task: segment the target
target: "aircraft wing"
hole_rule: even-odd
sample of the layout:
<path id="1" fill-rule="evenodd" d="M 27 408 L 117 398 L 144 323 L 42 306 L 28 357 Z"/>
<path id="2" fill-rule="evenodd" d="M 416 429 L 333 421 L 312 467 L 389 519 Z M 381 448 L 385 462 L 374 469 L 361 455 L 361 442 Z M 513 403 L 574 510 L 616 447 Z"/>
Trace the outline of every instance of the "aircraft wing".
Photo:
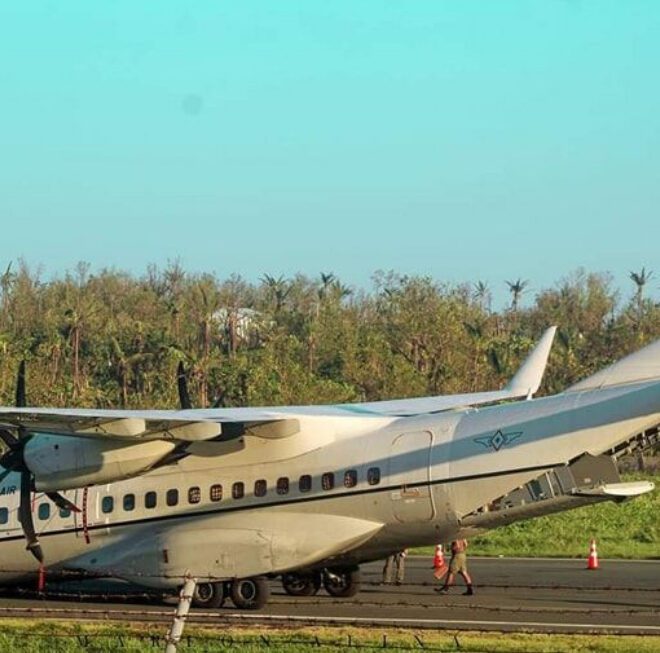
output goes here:
<path id="1" fill-rule="evenodd" d="M 430 413 L 524 397 L 529 398 L 537 391 L 540 386 L 557 327 L 553 326 L 546 330 L 537 344 L 527 357 L 518 371 L 504 389 L 496 391 L 394 400 L 353 404 L 345 404 L 340 407 L 353 412 L 395 416 L 408 416 L 426 413 Z"/>
<path id="2" fill-rule="evenodd" d="M 0 407 L 0 426 L 23 427 L 30 431 L 84 437 L 130 441 L 163 440 L 189 442 L 221 439 L 223 424 L 241 424 L 250 434 L 266 438 L 281 438 L 295 433 L 299 430 L 298 416 L 342 417 L 350 414 L 368 417 L 398 417 L 429 413 L 523 397 L 531 397 L 539 388 L 557 327 L 550 327 L 545 332 L 513 378 L 504 389 L 496 391 L 325 406 L 307 406 L 181 410 L 125 410 Z"/>

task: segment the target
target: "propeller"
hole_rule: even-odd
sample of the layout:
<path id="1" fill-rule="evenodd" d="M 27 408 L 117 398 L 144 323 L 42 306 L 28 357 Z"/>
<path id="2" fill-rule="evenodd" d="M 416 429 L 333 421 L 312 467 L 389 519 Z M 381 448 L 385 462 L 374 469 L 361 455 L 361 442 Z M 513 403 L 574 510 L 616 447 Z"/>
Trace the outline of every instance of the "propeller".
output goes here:
<path id="1" fill-rule="evenodd" d="M 193 408 L 190 398 L 187 382 L 187 377 L 183 363 L 180 361 L 177 368 L 177 383 L 179 398 L 180 408 L 185 410 Z M 214 401 L 211 407 L 216 408 L 222 407 L 224 402 L 224 392 L 221 392 Z"/>
<path id="2" fill-rule="evenodd" d="M 44 558 L 43 552 L 37 536 L 32 515 L 31 494 L 34 490 L 34 476 L 25 461 L 24 450 L 32 436 L 24 427 L 4 424 L 0 424 L 0 438 L 7 449 L 0 458 L 0 464 L 4 469 L 0 475 L 0 482 L 13 472 L 20 473 L 20 498 L 18 514 L 27 543 L 26 547 L 42 566 Z M 21 361 L 19 366 L 16 389 L 16 406 L 21 408 L 26 406 L 25 361 Z M 56 492 L 47 492 L 46 496 L 60 508 L 77 512 L 81 512 L 78 507 L 62 495 Z"/>
<path id="3" fill-rule="evenodd" d="M 177 383 L 180 407 L 185 410 L 193 408 L 189 395 L 187 383 L 187 379 L 184 366 L 182 361 L 180 361 L 177 368 Z"/>
<path id="4" fill-rule="evenodd" d="M 19 365 L 18 373 L 17 378 L 15 402 L 15 406 L 21 408 L 27 406 L 26 397 L 25 368 L 25 360 L 22 360 Z"/>
<path id="5" fill-rule="evenodd" d="M 4 480 L 7 475 L 13 472 L 20 473 L 20 489 L 19 518 L 27 543 L 27 548 L 41 565 L 44 559 L 42 550 L 37 537 L 32 516 L 31 495 L 33 488 L 33 477 L 25 462 L 24 455 L 24 449 L 31 436 L 27 434 L 20 434 L 24 437 L 17 438 L 7 427 L 3 426 L 0 430 L 0 438 L 8 449 L 0 458 L 0 465 L 6 469 L 0 476 L 0 480 Z"/>

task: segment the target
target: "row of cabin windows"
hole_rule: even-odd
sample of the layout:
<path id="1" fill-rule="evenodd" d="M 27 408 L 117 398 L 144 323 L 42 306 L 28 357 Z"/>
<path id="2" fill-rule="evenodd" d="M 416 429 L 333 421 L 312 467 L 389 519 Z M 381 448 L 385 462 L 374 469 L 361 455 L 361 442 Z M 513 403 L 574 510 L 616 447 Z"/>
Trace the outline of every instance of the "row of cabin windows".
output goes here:
<path id="1" fill-rule="evenodd" d="M 358 481 L 358 474 L 356 469 L 346 470 L 343 476 L 343 487 L 352 488 L 356 486 Z M 325 472 L 321 478 L 321 486 L 324 491 L 332 490 L 335 486 L 335 472 Z M 201 502 L 202 496 L 201 488 L 197 485 L 188 489 L 187 497 L 189 504 L 196 504 Z M 285 495 L 289 493 L 290 487 L 289 477 L 281 477 L 277 479 L 275 488 L 278 495 Z M 167 490 L 165 494 L 166 505 L 171 507 L 179 504 L 179 489 L 173 488 Z M 209 499 L 213 502 L 221 501 L 223 497 L 223 486 L 219 484 L 212 484 L 209 490 Z M 101 512 L 107 514 L 114 512 L 115 503 L 114 496 L 103 496 L 101 503 Z M 156 508 L 158 500 L 157 493 L 153 491 L 147 491 L 144 496 L 144 508 L 149 509 Z M 258 479 L 254 485 L 254 494 L 257 498 L 266 496 L 268 489 L 266 479 Z M 302 475 L 298 482 L 298 488 L 301 493 L 309 492 L 312 488 L 312 475 Z M 374 467 L 368 469 L 367 476 L 367 483 L 372 486 L 380 484 L 380 468 Z M 136 496 L 132 492 L 123 496 L 123 510 L 127 512 L 133 511 L 136 506 Z M 245 496 L 245 484 L 240 481 L 233 483 L 231 495 L 234 500 L 241 499 Z M 51 515 L 51 503 L 42 503 L 38 505 L 37 514 L 39 520 L 48 520 Z M 3 507 L 0 511 L 0 525 L 8 523 L 9 516 L 8 509 Z M 68 518 L 72 512 L 67 509 L 60 509 L 59 513 L 61 518 Z"/>

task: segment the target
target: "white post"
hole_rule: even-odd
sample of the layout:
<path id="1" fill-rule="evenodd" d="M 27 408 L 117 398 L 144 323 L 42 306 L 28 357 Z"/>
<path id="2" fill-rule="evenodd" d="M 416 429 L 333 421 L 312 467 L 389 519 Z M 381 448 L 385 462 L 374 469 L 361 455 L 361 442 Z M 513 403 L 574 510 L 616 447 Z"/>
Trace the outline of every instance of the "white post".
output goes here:
<path id="1" fill-rule="evenodd" d="M 178 644 L 182 636 L 185 623 L 191 604 L 197 581 L 196 579 L 186 575 L 185 582 L 181 590 L 179 597 L 179 602 L 176 609 L 173 622 L 166 639 L 166 646 L 165 653 L 176 653 Z"/>

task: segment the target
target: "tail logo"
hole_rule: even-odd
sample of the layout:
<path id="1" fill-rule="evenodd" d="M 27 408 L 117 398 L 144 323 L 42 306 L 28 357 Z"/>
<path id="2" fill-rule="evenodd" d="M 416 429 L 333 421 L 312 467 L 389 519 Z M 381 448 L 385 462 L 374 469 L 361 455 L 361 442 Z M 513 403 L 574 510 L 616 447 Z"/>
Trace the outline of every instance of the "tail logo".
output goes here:
<path id="1" fill-rule="evenodd" d="M 477 438 L 473 440 L 487 448 L 492 449 L 497 452 L 502 448 L 510 444 L 522 436 L 523 432 L 522 431 L 505 433 L 501 430 L 498 429 L 493 435 Z"/>

